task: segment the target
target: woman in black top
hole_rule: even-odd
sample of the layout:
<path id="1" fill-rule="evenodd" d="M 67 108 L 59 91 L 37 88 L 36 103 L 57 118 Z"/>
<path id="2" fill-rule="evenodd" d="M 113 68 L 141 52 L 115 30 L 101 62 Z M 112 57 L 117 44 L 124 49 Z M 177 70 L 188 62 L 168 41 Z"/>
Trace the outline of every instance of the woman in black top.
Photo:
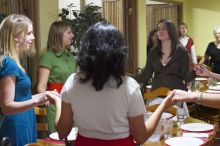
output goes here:
<path id="1" fill-rule="evenodd" d="M 196 75 L 196 73 L 190 69 L 190 62 L 188 50 L 179 43 L 179 42 L 175 25 L 171 20 L 163 19 L 158 22 L 157 27 L 157 32 L 158 42 L 155 48 L 150 51 L 148 55 L 145 69 L 139 74 L 133 76 L 133 78 L 137 80 L 137 82 L 147 84 L 152 77 L 152 90 L 160 87 L 167 87 L 171 89 L 178 89 L 187 90 L 187 83 L 194 79 Z M 159 104 L 164 99 L 160 98 L 154 98 L 153 100 L 149 100 L 147 104 L 151 105 L 155 104 Z M 186 104 L 184 104 L 184 108 L 187 116 L 188 114 L 188 110 Z"/>
<path id="2" fill-rule="evenodd" d="M 134 75 L 133 78 L 137 80 L 140 83 L 147 83 L 152 77 L 152 89 L 155 89 L 161 87 L 167 87 L 171 89 L 178 89 L 187 90 L 186 85 L 186 83 L 190 82 L 196 76 L 195 72 L 191 70 L 189 65 L 190 63 L 188 50 L 182 46 L 179 42 L 175 25 L 171 20 L 165 19 L 163 19 L 158 22 L 157 27 L 157 31 L 158 43 L 156 47 L 148 53 L 146 66 L 145 68 L 141 74 Z"/>
<path id="3" fill-rule="evenodd" d="M 209 43 L 205 53 L 205 56 L 204 63 L 211 66 L 213 70 L 214 73 L 216 73 L 220 74 L 220 27 L 216 27 L 213 32 L 214 32 L 215 41 Z M 210 57 L 210 61 L 209 59 Z"/>

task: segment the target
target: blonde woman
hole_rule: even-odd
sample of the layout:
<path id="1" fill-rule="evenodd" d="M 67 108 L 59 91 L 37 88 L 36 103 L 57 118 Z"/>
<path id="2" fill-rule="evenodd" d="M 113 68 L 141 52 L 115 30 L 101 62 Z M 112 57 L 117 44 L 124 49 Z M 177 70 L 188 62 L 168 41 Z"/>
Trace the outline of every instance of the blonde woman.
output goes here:
<path id="1" fill-rule="evenodd" d="M 196 55 L 194 42 L 192 38 L 188 35 L 188 25 L 186 23 L 182 22 L 179 27 L 179 38 L 180 42 L 183 46 L 187 48 L 190 56 L 190 59 L 192 67 L 195 65 L 193 64 L 197 64 L 197 59 Z"/>
<path id="2" fill-rule="evenodd" d="M 35 142 L 37 137 L 36 132 L 36 121 L 33 107 L 39 105 L 43 104 L 47 101 L 46 97 L 44 93 L 38 94 L 31 96 L 31 82 L 20 62 L 20 58 L 22 57 L 25 52 L 34 52 L 33 46 L 33 42 L 35 38 L 33 32 L 33 26 L 31 20 L 25 16 L 21 15 L 14 14 L 10 15 L 4 19 L 0 26 L 0 52 L 1 60 L 0 65 L 0 105 L 1 113 L 5 117 L 0 128 L 0 140 L 3 137 L 9 137 L 12 142 L 12 146 L 22 146 L 28 143 Z"/>

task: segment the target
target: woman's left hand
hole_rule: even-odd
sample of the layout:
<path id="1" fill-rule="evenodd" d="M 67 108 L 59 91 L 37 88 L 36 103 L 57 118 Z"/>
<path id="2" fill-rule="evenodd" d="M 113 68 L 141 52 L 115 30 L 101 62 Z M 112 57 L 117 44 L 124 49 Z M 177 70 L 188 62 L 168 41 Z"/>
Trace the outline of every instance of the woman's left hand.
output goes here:
<path id="1" fill-rule="evenodd" d="M 61 101 L 60 94 L 56 91 L 46 91 L 46 93 L 44 94 L 46 94 L 48 98 L 50 103 L 55 104 L 57 103 L 55 102 L 60 102 Z"/>
<path id="2" fill-rule="evenodd" d="M 174 94 L 174 93 L 175 92 L 171 91 L 169 92 L 168 93 L 168 94 L 166 98 L 164 99 L 162 103 L 166 104 L 165 105 L 165 109 L 166 109 L 173 106 L 175 103 L 176 105 L 176 102 L 172 100 L 172 98 Z"/>
<path id="3" fill-rule="evenodd" d="M 36 106 L 44 104 L 48 102 L 48 98 L 46 97 L 45 93 L 38 93 L 40 94 L 36 94 L 32 96 L 32 99 L 35 105 Z"/>

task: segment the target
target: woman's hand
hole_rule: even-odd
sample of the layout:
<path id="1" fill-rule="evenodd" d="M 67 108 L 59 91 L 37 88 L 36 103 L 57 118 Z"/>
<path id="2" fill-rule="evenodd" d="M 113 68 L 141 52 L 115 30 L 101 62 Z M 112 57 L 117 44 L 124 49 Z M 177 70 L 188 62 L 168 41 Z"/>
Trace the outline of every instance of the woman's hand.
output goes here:
<path id="1" fill-rule="evenodd" d="M 36 94 L 32 96 L 32 99 L 35 105 L 36 106 L 44 104 L 48 102 L 48 98 L 47 98 L 45 93 L 39 93 L 41 94 Z"/>
<path id="2" fill-rule="evenodd" d="M 210 75 L 210 70 L 207 69 L 206 66 L 202 65 L 195 65 L 193 69 L 196 71 L 196 75 L 207 77 L 211 76 Z"/>
<path id="3" fill-rule="evenodd" d="M 175 102 L 195 102 L 199 99 L 196 97 L 199 97 L 199 92 L 189 92 L 181 90 L 174 90 L 171 92 L 172 96 L 172 100 Z"/>
<path id="4" fill-rule="evenodd" d="M 173 106 L 175 103 L 176 105 L 176 102 L 172 100 L 173 95 L 173 91 L 170 92 L 169 91 L 167 97 L 163 100 L 162 104 L 164 104 L 165 108 L 166 109 Z"/>
<path id="5" fill-rule="evenodd" d="M 60 103 L 61 101 L 60 94 L 56 91 L 46 91 L 46 93 L 44 94 L 46 94 L 48 98 L 50 103 L 55 104 L 58 102 Z"/>

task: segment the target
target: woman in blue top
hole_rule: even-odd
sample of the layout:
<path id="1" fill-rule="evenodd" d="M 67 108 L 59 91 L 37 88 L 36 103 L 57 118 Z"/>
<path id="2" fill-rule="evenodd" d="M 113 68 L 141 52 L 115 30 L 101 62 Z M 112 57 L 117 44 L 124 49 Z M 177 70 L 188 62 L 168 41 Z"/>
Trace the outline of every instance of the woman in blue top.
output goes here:
<path id="1" fill-rule="evenodd" d="M 36 141 L 36 121 L 33 107 L 39 105 L 46 103 L 48 101 L 46 98 L 45 93 L 38 94 L 31 96 L 31 82 L 26 73 L 20 62 L 20 58 L 27 52 L 32 53 L 34 52 L 33 46 L 33 42 L 35 38 L 33 34 L 33 26 L 31 20 L 25 16 L 21 15 L 14 14 L 10 15 L 4 19 L 0 26 L 0 64 L 0 102 L 1 114 L 6 115 L 0 128 L 0 140 L 4 137 L 9 137 L 12 142 L 12 146 L 22 146 L 28 143 L 32 143 Z"/>

